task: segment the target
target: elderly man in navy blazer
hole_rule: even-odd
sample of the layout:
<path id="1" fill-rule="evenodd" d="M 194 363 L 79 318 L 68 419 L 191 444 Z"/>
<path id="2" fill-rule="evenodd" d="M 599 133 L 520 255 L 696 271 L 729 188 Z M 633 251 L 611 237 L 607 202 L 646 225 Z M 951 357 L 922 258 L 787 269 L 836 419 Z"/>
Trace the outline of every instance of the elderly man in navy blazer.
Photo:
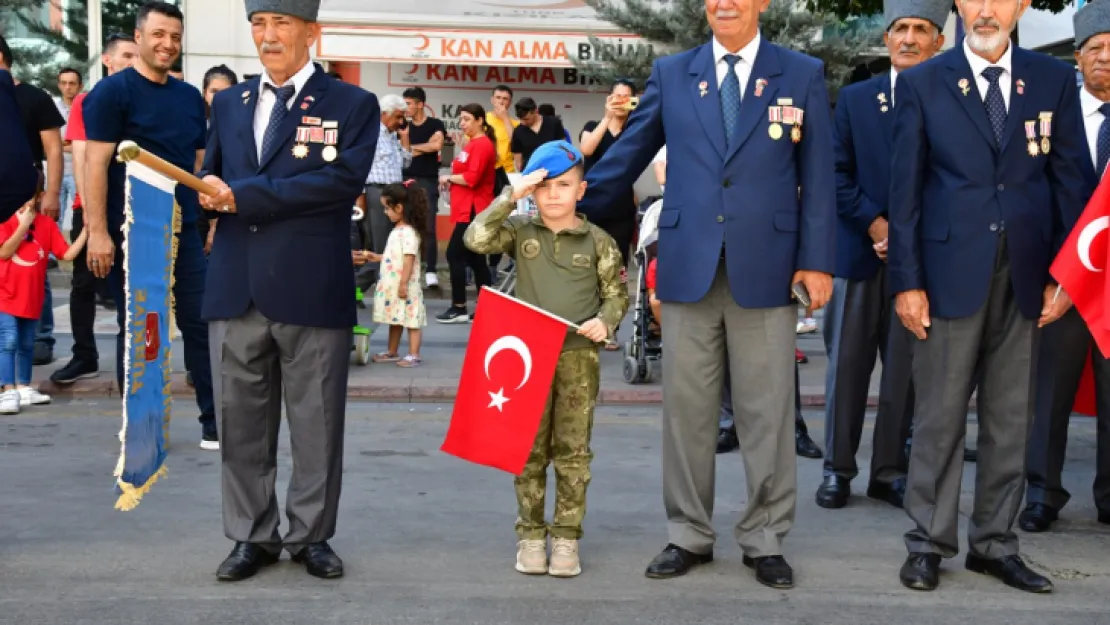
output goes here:
<path id="1" fill-rule="evenodd" d="M 1013 527 L 1022 499 L 1025 450 L 1032 419 L 1033 364 L 1040 328 L 1060 317 L 1071 303 L 1052 281 L 1047 270 L 1092 191 L 1082 167 L 1089 157 L 1082 127 L 1074 69 L 1060 61 L 1013 46 L 1009 37 L 1031 0 L 1004 2 L 961 0 L 956 4 L 967 33 L 963 44 L 903 74 L 898 79 L 890 212 L 889 278 L 900 320 L 919 339 L 914 346 L 913 378 L 917 399 L 905 508 L 916 526 L 904 536 L 909 555 L 899 575 L 904 586 L 925 591 L 937 588 L 940 559 L 958 554 L 958 522 L 968 397 L 978 380 L 978 461 L 975 496 L 968 524 L 967 569 L 996 577 L 1008 585 L 1031 592 L 1050 592 L 1052 583 L 1023 564 Z"/>
<path id="2" fill-rule="evenodd" d="M 891 56 L 891 71 L 841 89 L 835 111 L 837 202 L 838 207 L 836 270 L 833 291 L 825 317 L 824 337 L 829 358 L 826 382 L 826 451 L 823 482 L 816 492 L 816 503 L 823 508 L 840 508 L 848 503 L 851 482 L 858 474 L 856 457 L 862 434 L 872 371 L 879 353 L 883 362 L 878 413 L 875 422 L 867 496 L 902 507 L 908 461 L 906 445 L 912 419 L 911 348 L 913 338 L 896 317 L 885 264 L 888 242 L 888 206 L 896 83 L 899 73 L 933 57 L 944 44 L 943 28 L 951 8 L 951 0 L 887 0 L 884 4 L 886 31 L 883 38 Z"/>
<path id="3" fill-rule="evenodd" d="M 783 556 L 782 541 L 793 525 L 796 499 L 793 356 L 797 314 L 791 286 L 804 285 L 815 309 L 823 306 L 830 296 L 835 252 L 835 185 L 832 158 L 832 124 L 822 62 L 775 45 L 759 36 L 759 16 L 770 0 L 705 0 L 706 12 L 714 38 L 700 47 L 656 60 L 646 89 L 621 139 L 589 173 L 587 193 L 579 208 L 591 218 L 599 218 L 638 177 L 665 142 L 668 150 L 667 190 L 659 220 L 658 298 L 663 302 L 662 330 L 670 350 L 664 360 L 663 473 L 664 502 L 669 523 L 669 545 L 648 565 L 647 577 L 671 578 L 712 560 L 718 402 L 723 384 L 730 382 L 747 483 L 747 508 L 735 528 L 735 536 L 759 582 L 777 588 L 793 587 L 793 572 Z M 731 381 L 722 379 L 727 345 Z"/>
<path id="4" fill-rule="evenodd" d="M 379 130 L 379 107 L 373 94 L 335 80 L 310 61 L 309 49 L 321 32 L 316 20 L 320 0 L 246 0 L 252 34 L 266 70 L 261 76 L 221 92 L 214 101 L 204 167 L 206 181 L 221 191 L 202 200 L 219 218 L 211 254 L 203 313 L 211 322 L 211 348 L 221 442 L 224 530 L 237 545 L 216 572 L 219 580 L 241 580 L 277 560 L 283 547 L 314 576 L 331 579 L 343 575 L 343 563 L 326 542 L 334 535 L 342 474 L 344 422 L 352 326 L 356 324 L 354 276 L 348 240 L 352 208 L 372 164 Z M 278 536 L 279 510 L 275 494 L 276 460 L 283 394 L 292 441 L 293 469 L 285 502 L 290 528 L 284 537 Z"/>

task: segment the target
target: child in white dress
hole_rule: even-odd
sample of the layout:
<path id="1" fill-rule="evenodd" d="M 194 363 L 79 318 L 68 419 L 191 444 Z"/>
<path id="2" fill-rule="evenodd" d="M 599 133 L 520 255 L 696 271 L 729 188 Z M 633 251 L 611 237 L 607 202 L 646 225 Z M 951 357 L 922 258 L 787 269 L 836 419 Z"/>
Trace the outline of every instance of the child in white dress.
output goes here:
<path id="1" fill-rule="evenodd" d="M 373 362 L 393 362 L 402 367 L 420 367 L 421 328 L 427 324 L 420 278 L 421 235 L 426 231 L 426 221 L 429 217 L 427 196 L 418 184 L 410 180 L 403 183 L 387 185 L 382 191 L 381 202 L 386 215 L 394 225 L 383 254 L 365 253 L 370 262 L 380 262 L 379 278 L 375 288 L 373 304 L 373 322 L 389 325 L 388 350 L 373 356 Z M 401 358 L 398 352 L 404 328 L 409 330 L 409 354 Z"/>

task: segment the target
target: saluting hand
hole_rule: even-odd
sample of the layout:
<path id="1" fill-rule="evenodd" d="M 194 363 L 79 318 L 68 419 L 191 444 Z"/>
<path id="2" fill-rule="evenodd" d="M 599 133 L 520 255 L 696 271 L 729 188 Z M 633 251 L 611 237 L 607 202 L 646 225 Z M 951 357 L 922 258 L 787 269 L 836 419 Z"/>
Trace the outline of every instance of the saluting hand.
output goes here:
<path id="1" fill-rule="evenodd" d="M 512 186 L 513 191 L 512 196 L 512 201 L 518 201 L 533 194 L 535 187 L 547 177 L 547 170 L 539 169 L 518 179 Z"/>
<path id="2" fill-rule="evenodd" d="M 931 325 L 928 300 L 925 290 L 918 289 L 897 293 L 895 301 L 895 309 L 903 325 L 920 340 L 925 340 L 927 336 L 927 330 Z"/>
<path id="3" fill-rule="evenodd" d="M 205 194 L 199 194 L 201 205 L 208 210 L 215 211 L 219 213 L 228 214 L 237 212 L 234 196 L 229 186 L 221 179 L 215 176 L 209 175 L 204 177 L 203 182 L 217 189 L 218 193 L 214 196 L 210 196 Z"/>

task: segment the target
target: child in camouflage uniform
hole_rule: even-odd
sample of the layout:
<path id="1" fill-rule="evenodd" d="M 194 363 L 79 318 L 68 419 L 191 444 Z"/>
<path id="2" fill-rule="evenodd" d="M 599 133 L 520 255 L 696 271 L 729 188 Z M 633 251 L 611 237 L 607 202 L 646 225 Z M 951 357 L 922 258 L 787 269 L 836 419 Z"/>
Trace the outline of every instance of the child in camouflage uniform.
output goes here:
<path id="1" fill-rule="evenodd" d="M 555 372 L 552 388 L 531 454 L 515 485 L 518 502 L 516 570 L 522 573 L 572 577 L 581 572 L 578 554 L 592 454 L 590 444 L 594 408 L 599 389 L 599 345 L 611 339 L 628 306 L 627 287 L 620 282 L 621 256 L 613 239 L 576 212 L 576 205 L 586 189 L 582 153 L 564 140 L 541 145 L 528 161 L 521 180 L 504 190 L 487 210 L 480 212 L 465 233 L 464 243 L 477 254 L 507 253 L 516 260 L 517 298 L 580 325 L 578 330 L 569 329 Z M 549 526 L 544 518 L 548 463 L 553 464 L 556 480 L 554 518 Z M 517 201 L 533 193 L 538 209 L 537 216 L 510 216 Z M 548 562 L 546 538 L 552 538 L 550 566 Z"/>

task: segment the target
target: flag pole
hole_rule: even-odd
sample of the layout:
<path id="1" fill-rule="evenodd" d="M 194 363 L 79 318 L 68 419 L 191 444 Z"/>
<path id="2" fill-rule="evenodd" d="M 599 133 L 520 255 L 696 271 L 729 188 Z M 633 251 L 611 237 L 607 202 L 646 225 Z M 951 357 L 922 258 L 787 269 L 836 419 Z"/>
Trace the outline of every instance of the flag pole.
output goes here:
<path id="1" fill-rule="evenodd" d="M 119 161 L 126 163 L 137 162 L 197 192 L 210 196 L 218 195 L 219 190 L 186 171 L 143 149 L 132 141 L 124 141 L 119 144 L 117 152 Z"/>
<path id="2" fill-rule="evenodd" d="M 528 308 L 535 312 L 539 313 L 568 326 L 576 331 L 581 329 L 580 325 L 553 314 L 541 308 L 502 292 L 498 291 L 487 286 L 482 286 L 483 290 L 511 300 L 516 303 Z M 605 344 L 612 344 L 614 343 L 610 338 L 606 338 Z"/>

